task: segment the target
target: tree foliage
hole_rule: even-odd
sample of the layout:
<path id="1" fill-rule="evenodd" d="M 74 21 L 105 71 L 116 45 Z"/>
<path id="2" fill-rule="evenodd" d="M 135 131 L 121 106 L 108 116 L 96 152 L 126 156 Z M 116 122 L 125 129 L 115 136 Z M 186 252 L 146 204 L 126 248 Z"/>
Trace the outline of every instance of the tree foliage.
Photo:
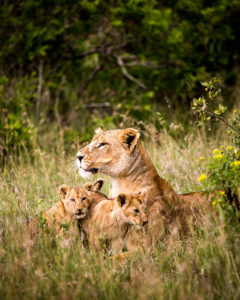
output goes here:
<path id="1" fill-rule="evenodd" d="M 98 72 L 102 80 L 102 89 L 109 87 L 116 90 L 121 86 L 152 90 L 159 96 L 164 95 L 187 98 L 186 89 L 189 91 L 199 79 L 204 78 L 211 72 L 227 72 L 226 77 L 235 77 L 229 71 L 234 72 L 234 67 L 239 59 L 239 43 L 238 38 L 240 31 L 239 21 L 240 9 L 238 1 L 215 1 L 207 2 L 202 0 L 193 2 L 189 0 L 169 1 L 138 0 L 118 1 L 94 1 L 90 0 L 78 1 L 59 1 L 26 0 L 14 2 L 5 0 L 1 10 L 1 25 L 0 32 L 1 46 L 0 59 L 2 72 L 15 75 L 34 71 L 38 71 L 39 65 L 43 64 L 44 74 L 48 80 L 55 78 L 61 80 L 63 76 L 79 84 L 78 95 L 82 94 L 89 84 L 94 88 L 94 77 Z M 188 84 L 192 85 L 189 90 Z"/>
<path id="2" fill-rule="evenodd" d="M 105 1 L 94 0 L 68 1 L 64 0 L 56 1 L 31 0 L 13 1 L 6 0 L 1 4 L 0 19 L 0 74 L 10 79 L 8 85 L 11 86 L 12 79 L 26 77 L 34 79 L 30 86 L 35 86 L 34 96 L 28 98 L 35 116 L 39 120 L 43 111 L 50 120 L 58 110 L 62 122 L 72 124 L 73 107 L 81 116 L 85 125 L 102 122 L 108 125 L 119 123 L 124 119 L 120 114 L 129 114 L 138 120 L 144 120 L 151 115 L 155 103 L 164 105 L 167 98 L 175 107 L 180 104 L 189 104 L 191 99 L 199 93 L 199 82 L 220 74 L 224 82 L 233 87 L 237 84 L 240 47 L 239 37 L 240 31 L 240 10 L 239 1 L 235 0 L 194 1 L 188 0 L 166 1 L 147 0 Z M 90 118 L 94 113 L 95 119 Z"/>

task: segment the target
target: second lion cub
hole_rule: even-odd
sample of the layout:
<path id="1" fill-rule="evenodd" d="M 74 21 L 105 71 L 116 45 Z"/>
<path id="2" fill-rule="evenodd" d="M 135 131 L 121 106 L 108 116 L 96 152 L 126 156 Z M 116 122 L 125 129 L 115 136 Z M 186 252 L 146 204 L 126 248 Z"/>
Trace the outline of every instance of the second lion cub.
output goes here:
<path id="1" fill-rule="evenodd" d="M 109 246 L 109 250 L 114 253 L 120 252 L 125 248 L 125 244 L 124 240 L 127 234 L 129 229 L 133 226 L 142 226 L 146 225 L 148 221 L 143 202 L 142 196 L 138 194 L 121 194 L 112 200 L 104 200 L 97 204 L 91 211 L 87 220 L 82 220 L 82 226 L 88 237 L 90 245 L 99 248 L 102 242 Z"/>

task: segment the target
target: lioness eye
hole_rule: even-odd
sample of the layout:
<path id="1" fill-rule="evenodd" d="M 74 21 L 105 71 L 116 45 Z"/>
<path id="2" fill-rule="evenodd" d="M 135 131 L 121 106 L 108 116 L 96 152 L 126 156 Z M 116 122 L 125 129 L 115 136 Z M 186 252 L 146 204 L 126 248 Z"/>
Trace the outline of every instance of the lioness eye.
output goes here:
<path id="1" fill-rule="evenodd" d="M 97 148 L 105 146 L 106 145 L 108 144 L 106 143 L 101 143 L 97 146 L 99 147 Z"/>
<path id="2" fill-rule="evenodd" d="M 86 197 L 84 197 L 83 196 L 82 201 L 86 200 Z"/>
<path id="3" fill-rule="evenodd" d="M 75 199 L 70 199 L 70 201 L 76 202 Z"/>
<path id="4" fill-rule="evenodd" d="M 139 209 L 134 209 L 134 212 L 138 214 L 139 213 Z"/>

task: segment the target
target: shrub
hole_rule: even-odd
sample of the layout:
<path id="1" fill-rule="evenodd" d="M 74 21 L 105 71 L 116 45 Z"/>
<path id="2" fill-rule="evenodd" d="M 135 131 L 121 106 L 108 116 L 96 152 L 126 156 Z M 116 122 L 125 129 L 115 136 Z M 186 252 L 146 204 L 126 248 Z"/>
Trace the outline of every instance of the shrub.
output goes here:
<path id="1" fill-rule="evenodd" d="M 0 109 L 2 117 L 0 120 L 0 152 L 3 156 L 13 151 L 18 151 L 21 147 L 25 146 L 31 148 L 32 143 L 32 139 L 35 133 L 33 125 L 28 116 L 28 109 L 31 105 L 31 100 L 34 96 L 33 90 L 31 90 L 31 86 L 28 80 L 24 79 L 17 85 L 13 86 L 9 89 L 9 80 L 5 77 L 0 77 Z"/>
<path id="2" fill-rule="evenodd" d="M 230 137 L 231 145 L 227 146 L 222 145 L 220 149 L 214 149 L 210 158 L 206 159 L 200 157 L 199 162 L 203 163 L 205 171 L 199 178 L 199 181 L 207 191 L 216 190 L 218 191 L 218 195 L 212 199 L 212 203 L 213 207 L 221 206 L 226 211 L 232 212 L 234 210 L 238 215 L 240 211 L 239 198 L 240 176 L 240 111 L 235 109 L 227 119 L 224 115 L 227 109 L 219 102 L 221 90 L 219 80 L 215 79 L 209 82 L 203 82 L 202 84 L 205 88 L 206 94 L 198 99 L 194 99 L 192 103 L 192 108 L 196 114 L 197 113 L 200 118 L 197 124 L 202 125 L 208 123 L 210 127 L 212 119 L 225 125 L 226 125 L 226 132 Z"/>

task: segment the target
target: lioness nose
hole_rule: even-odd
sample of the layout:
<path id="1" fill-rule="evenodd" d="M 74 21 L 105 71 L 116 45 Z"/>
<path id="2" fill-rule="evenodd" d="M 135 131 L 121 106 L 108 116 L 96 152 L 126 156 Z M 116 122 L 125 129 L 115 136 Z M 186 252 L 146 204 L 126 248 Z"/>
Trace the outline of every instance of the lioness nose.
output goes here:
<path id="1" fill-rule="evenodd" d="M 148 222 L 149 221 L 144 221 L 143 224 L 144 227 Z"/>
<path id="2" fill-rule="evenodd" d="M 83 155 L 77 154 L 77 157 L 81 163 L 82 159 L 86 156 L 84 155 Z"/>

